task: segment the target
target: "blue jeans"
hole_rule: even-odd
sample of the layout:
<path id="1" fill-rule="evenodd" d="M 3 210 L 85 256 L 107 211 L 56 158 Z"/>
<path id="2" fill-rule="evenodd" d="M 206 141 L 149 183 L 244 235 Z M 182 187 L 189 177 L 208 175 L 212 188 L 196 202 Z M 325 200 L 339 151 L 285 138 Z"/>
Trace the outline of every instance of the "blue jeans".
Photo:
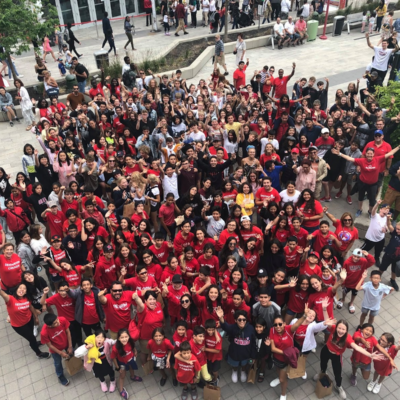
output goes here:
<path id="1" fill-rule="evenodd" d="M 86 80 L 82 82 L 79 82 L 77 83 L 79 88 L 79 92 L 80 92 L 84 94 L 85 93 L 86 81 Z"/>
<path id="2" fill-rule="evenodd" d="M 63 376 L 63 369 L 62 362 L 62 358 L 59 354 L 53 353 L 51 353 L 53 359 L 57 377 L 59 378 L 59 377 Z"/>
<path id="3" fill-rule="evenodd" d="M 9 78 L 10 80 L 12 75 L 10 65 L 8 60 L 6 59 L 5 61 L 8 67 L 8 72 Z M 16 75 L 18 78 L 19 74 L 18 71 L 17 71 L 15 63 L 13 61 L 13 67 Z"/>

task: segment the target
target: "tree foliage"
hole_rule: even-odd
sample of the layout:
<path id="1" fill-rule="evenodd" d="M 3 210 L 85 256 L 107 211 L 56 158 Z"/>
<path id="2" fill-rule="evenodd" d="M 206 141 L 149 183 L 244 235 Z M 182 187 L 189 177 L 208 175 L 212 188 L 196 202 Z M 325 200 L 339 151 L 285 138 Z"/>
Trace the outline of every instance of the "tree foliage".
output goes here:
<path id="1" fill-rule="evenodd" d="M 56 8 L 50 4 L 48 0 L 0 0 L 0 34 L 1 32 L 0 44 L 4 47 L 7 58 L 12 54 L 20 55 L 24 52 L 29 50 L 29 46 L 32 39 L 40 41 L 46 34 L 49 35 L 54 32 L 54 26 L 59 23 L 57 12 Z M 46 11 L 46 19 L 41 19 L 44 11 Z"/>

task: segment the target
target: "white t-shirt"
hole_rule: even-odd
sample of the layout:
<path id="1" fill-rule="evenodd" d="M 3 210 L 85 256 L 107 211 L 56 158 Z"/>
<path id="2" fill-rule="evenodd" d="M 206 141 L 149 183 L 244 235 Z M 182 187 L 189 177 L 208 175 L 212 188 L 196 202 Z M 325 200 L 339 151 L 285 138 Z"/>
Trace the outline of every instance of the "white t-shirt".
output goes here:
<path id="1" fill-rule="evenodd" d="M 279 150 L 279 143 L 276 139 L 270 140 L 269 139 L 264 137 L 265 138 L 262 138 L 260 142 L 261 144 L 261 153 L 259 154 L 264 154 L 264 152 L 265 148 L 268 143 L 271 143 L 276 150 Z"/>
<path id="2" fill-rule="evenodd" d="M 286 0 L 282 0 L 281 3 L 281 12 L 288 14 L 289 12 L 290 7 L 290 3 Z"/>
<path id="3" fill-rule="evenodd" d="M 370 224 L 366 233 L 365 238 L 373 242 L 377 242 L 382 240 L 385 236 L 386 230 L 382 230 L 387 226 L 387 217 L 381 217 L 378 212 L 375 215 L 371 216 Z"/>
<path id="4" fill-rule="evenodd" d="M 211 238 L 214 238 L 214 236 L 219 236 L 224 229 L 225 227 L 225 221 L 221 218 L 217 221 L 212 217 L 214 216 L 208 216 L 207 219 L 208 221 L 207 226 L 207 230 L 208 236 L 209 234 Z"/>
<path id="5" fill-rule="evenodd" d="M 288 33 L 292 35 L 294 33 L 294 29 L 295 27 L 293 21 L 291 24 L 289 21 L 285 23 L 285 29 Z"/>
<path id="6" fill-rule="evenodd" d="M 162 181 L 164 192 L 164 202 L 166 199 L 166 195 L 169 193 L 173 193 L 175 198 L 175 200 L 179 199 L 178 186 L 178 175 L 174 172 L 171 178 L 169 177 L 165 174 L 165 175 Z"/>
<path id="7" fill-rule="evenodd" d="M 384 284 L 380 283 L 377 289 L 375 289 L 371 281 L 367 281 L 369 282 L 364 283 L 362 287 L 364 291 L 364 297 L 362 303 L 362 307 L 370 310 L 375 311 L 380 309 L 380 304 L 382 299 L 385 294 L 389 294 L 392 288 Z"/>
<path id="8" fill-rule="evenodd" d="M 304 4 L 303 6 L 303 10 L 301 14 L 304 18 L 307 18 L 309 16 L 310 12 L 310 5 L 308 4 Z"/>
<path id="9" fill-rule="evenodd" d="M 215 0 L 212 0 L 209 2 L 210 12 L 215 12 L 216 10 L 216 5 Z"/>
<path id="10" fill-rule="evenodd" d="M 393 51 L 393 49 L 388 49 L 384 50 L 380 47 L 374 46 L 375 56 L 375 57 L 372 63 L 372 68 L 374 68 L 380 71 L 386 71 L 388 68 L 388 61 Z"/>
<path id="11" fill-rule="evenodd" d="M 273 30 L 274 28 L 275 37 L 279 36 L 278 35 L 278 34 L 281 35 L 283 34 L 284 28 L 282 23 L 278 24 L 277 23 L 275 24 Z"/>
<path id="12" fill-rule="evenodd" d="M 203 142 L 207 139 L 206 138 L 203 132 L 199 131 L 197 133 L 195 132 L 191 132 L 188 136 L 193 139 L 193 141 L 197 142 L 199 141 Z"/>
<path id="13" fill-rule="evenodd" d="M 208 13 L 210 8 L 210 4 L 208 0 L 204 0 L 202 4 L 203 8 L 203 12 Z"/>
<path id="14" fill-rule="evenodd" d="M 294 195 L 290 196 L 289 195 L 287 192 L 287 190 L 284 190 L 280 192 L 281 199 L 281 203 L 282 207 L 285 203 L 289 202 L 293 202 L 295 204 L 298 200 L 299 197 L 301 193 L 300 191 L 296 190 L 295 191 Z"/>

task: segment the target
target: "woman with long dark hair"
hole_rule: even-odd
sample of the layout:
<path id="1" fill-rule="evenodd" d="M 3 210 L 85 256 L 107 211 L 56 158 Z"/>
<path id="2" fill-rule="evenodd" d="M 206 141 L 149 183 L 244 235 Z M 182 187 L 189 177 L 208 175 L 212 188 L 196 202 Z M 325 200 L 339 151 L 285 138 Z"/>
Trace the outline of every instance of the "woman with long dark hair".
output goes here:
<path id="1" fill-rule="evenodd" d="M 132 29 L 134 29 L 134 27 L 130 22 L 130 16 L 126 16 L 124 22 L 124 27 L 125 33 L 128 39 L 124 47 L 125 51 L 129 44 L 131 44 L 132 50 L 136 50 L 134 47 L 132 33 Z"/>
<path id="2" fill-rule="evenodd" d="M 296 205 L 297 211 L 297 215 L 302 218 L 302 227 L 307 230 L 310 234 L 319 229 L 319 220 L 323 218 L 323 208 L 320 202 L 315 199 L 313 191 L 309 189 L 304 189 L 301 193 L 299 197 L 298 201 Z"/>
<path id="3" fill-rule="evenodd" d="M 109 233 L 105 229 L 104 227 L 100 226 L 94 218 L 90 217 L 85 220 L 82 220 L 82 228 L 81 235 L 82 241 L 86 242 L 87 250 L 89 251 L 92 249 L 94 242 L 96 236 L 102 236 L 105 241 L 108 242 Z"/>

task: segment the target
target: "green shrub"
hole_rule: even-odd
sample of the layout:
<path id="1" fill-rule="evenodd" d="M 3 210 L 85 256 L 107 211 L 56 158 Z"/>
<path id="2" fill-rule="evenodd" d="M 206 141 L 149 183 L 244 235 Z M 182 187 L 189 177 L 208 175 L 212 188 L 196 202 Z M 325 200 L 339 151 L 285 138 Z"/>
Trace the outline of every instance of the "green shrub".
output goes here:
<path id="1" fill-rule="evenodd" d="M 104 71 L 104 75 L 107 76 L 118 78 L 122 77 L 122 65 L 118 57 L 116 57 L 111 61 L 110 60 L 109 65 L 103 64 Z"/>

